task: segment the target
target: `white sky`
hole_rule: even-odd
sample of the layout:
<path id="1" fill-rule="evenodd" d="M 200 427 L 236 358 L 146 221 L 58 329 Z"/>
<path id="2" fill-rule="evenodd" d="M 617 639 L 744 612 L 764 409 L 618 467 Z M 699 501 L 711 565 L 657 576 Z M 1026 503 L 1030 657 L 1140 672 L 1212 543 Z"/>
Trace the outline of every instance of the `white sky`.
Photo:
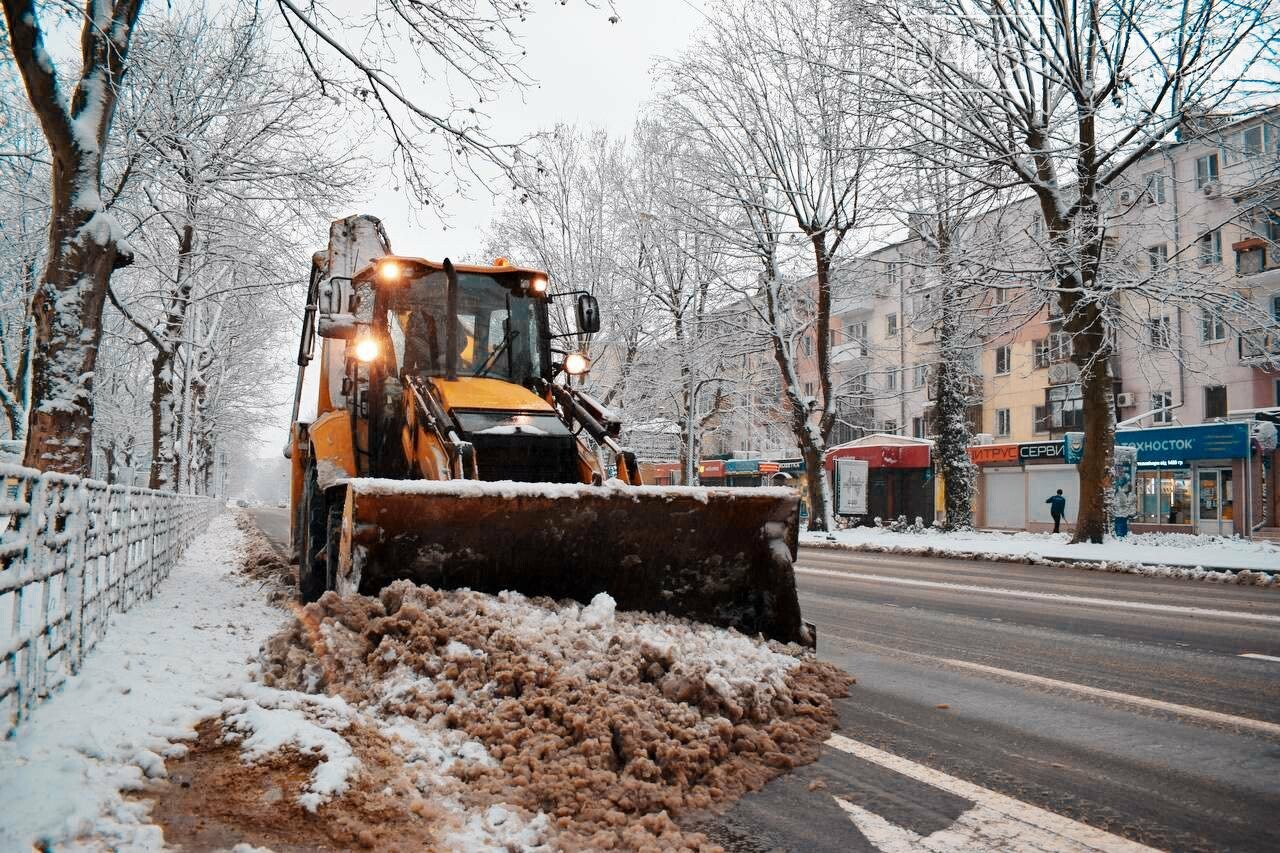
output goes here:
<path id="1" fill-rule="evenodd" d="M 622 21 L 610 25 L 608 6 L 593 9 L 583 0 L 570 0 L 563 6 L 556 0 L 541 0 L 520 35 L 528 53 L 523 67 L 538 85 L 507 96 L 492 106 L 490 133 L 496 140 L 516 139 L 563 122 L 603 127 L 615 134 L 627 134 L 652 88 L 649 71 L 656 57 L 678 53 L 701 21 L 701 0 L 614 0 Z M 480 230 L 488 224 L 498 202 L 482 187 L 473 185 L 468 198 L 449 201 L 447 230 L 430 213 L 414 222 L 408 206 L 388 181 L 371 192 L 366 211 L 382 218 L 396 252 L 433 258 L 466 255 L 481 248 Z M 429 106 L 434 95 L 427 87 L 414 88 L 405 81 L 406 87 Z M 500 192 L 504 187 L 500 180 L 493 187 Z"/>

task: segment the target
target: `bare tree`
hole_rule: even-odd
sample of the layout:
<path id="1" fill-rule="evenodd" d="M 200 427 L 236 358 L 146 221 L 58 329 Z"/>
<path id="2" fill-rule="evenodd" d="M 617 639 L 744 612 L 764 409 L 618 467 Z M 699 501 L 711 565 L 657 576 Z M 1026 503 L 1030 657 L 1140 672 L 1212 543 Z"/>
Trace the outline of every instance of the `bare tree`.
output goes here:
<path id="1" fill-rule="evenodd" d="M 2 0 L 9 47 L 24 84 L 29 105 L 39 121 L 52 164 L 48 249 L 39 284 L 30 304 L 35 332 L 25 462 L 32 466 L 74 473 L 87 471 L 92 456 L 93 384 L 108 284 L 112 271 L 132 261 L 132 250 L 102 199 L 103 161 L 113 137 L 113 121 L 143 0 L 88 0 L 43 6 L 32 0 Z M 423 3 L 412 0 L 369 0 L 362 12 L 330 10 L 322 1 L 300 5 L 288 0 L 277 0 L 278 10 L 314 76 L 328 95 L 371 107 L 374 126 L 392 136 L 401 173 L 422 205 L 442 199 L 438 185 L 457 185 L 478 158 L 513 179 L 520 144 L 494 141 L 483 128 L 483 105 L 505 86 L 527 82 L 519 70 L 522 52 L 514 40 L 514 29 L 530 11 L 521 0 L 502 0 L 479 7 L 465 0 Z M 43 16 L 68 13 L 81 19 L 79 68 L 71 75 L 60 71 L 44 44 Z M 406 94 L 395 72 L 384 70 L 393 58 L 401 63 L 417 62 L 419 75 L 449 108 L 437 110 Z M 453 159 L 443 168 L 453 179 L 441 182 L 427 164 L 433 151 Z M 60 81 L 66 76 L 74 81 L 70 98 L 64 97 Z"/>
<path id="2" fill-rule="evenodd" d="M 1133 282 L 1132 276 L 1114 276 L 1106 249 L 1107 195 L 1133 164 L 1198 114 L 1225 108 L 1255 56 L 1276 38 L 1274 3 L 1262 0 L 1233 3 L 1203 0 L 1172 7 L 1143 0 L 1093 0 L 1067 5 L 1039 0 L 939 0 L 923 16 L 915 6 L 883 6 L 888 36 L 904 63 L 893 74 L 849 65 L 851 79 L 874 81 L 920 107 L 917 120 L 945 128 L 950 141 L 937 158 L 965 181 L 1022 187 L 1035 196 L 1046 229 L 1042 247 L 1049 276 L 1043 289 L 1061 308 L 1064 329 L 1070 334 L 1084 401 L 1085 452 L 1080 464 L 1081 500 L 1075 539 L 1100 541 L 1106 528 L 1114 427 L 1111 329 L 1121 326 L 1118 281 Z"/>
<path id="3" fill-rule="evenodd" d="M 794 434 L 805 461 L 811 502 L 810 529 L 830 529 L 834 524 L 828 484 L 823 472 L 823 453 L 837 414 L 830 359 L 831 267 L 851 231 L 863 223 L 876 165 L 875 153 L 886 122 L 883 110 L 864 87 L 851 87 L 837 69 L 874 62 L 873 49 L 839 35 L 846 23 L 842 4 L 826 1 L 759 4 L 724 0 L 711 6 L 711 23 L 696 37 L 693 46 L 665 68 L 670 122 L 698 148 L 697 185 L 720 205 L 704 214 L 706 226 L 735 233 L 731 243 L 759 264 L 760 286 L 748 291 L 770 336 Z M 784 268 L 780 250 L 793 234 L 809 244 L 811 280 Z M 798 352 L 814 352 L 818 388 L 806 394 Z"/>

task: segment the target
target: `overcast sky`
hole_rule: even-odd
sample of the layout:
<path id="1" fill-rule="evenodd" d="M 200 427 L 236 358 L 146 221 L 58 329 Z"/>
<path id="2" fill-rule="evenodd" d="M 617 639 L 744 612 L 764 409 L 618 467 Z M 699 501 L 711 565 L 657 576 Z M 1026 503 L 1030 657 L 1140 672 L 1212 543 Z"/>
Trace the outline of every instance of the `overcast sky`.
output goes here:
<path id="1" fill-rule="evenodd" d="M 500 140 L 516 139 L 563 122 L 604 127 L 615 133 L 628 133 L 652 87 L 649 71 L 656 57 L 672 54 L 682 48 L 701 21 L 701 0 L 616 0 L 615 7 L 622 19 L 616 24 L 609 23 L 610 11 L 602 0 L 594 10 L 583 0 L 536 0 L 534 13 L 522 31 L 522 42 L 528 53 L 523 69 L 538 82 L 534 87 L 510 94 L 491 107 L 491 136 Z M 472 187 L 468 198 L 450 201 L 447 231 L 433 215 L 414 217 L 386 174 L 381 185 L 369 194 L 366 210 L 382 219 L 397 252 L 434 258 L 464 255 L 481 249 L 480 229 L 488 225 L 498 201 L 481 187 Z M 440 96 L 421 86 L 415 92 L 428 105 Z"/>

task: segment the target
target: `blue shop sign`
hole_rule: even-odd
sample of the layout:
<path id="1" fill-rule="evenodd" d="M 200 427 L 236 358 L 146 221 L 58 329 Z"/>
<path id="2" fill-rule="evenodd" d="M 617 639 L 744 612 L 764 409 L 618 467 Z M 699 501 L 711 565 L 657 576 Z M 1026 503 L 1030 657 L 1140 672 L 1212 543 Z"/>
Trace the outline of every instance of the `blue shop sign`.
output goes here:
<path id="1" fill-rule="evenodd" d="M 753 459 L 748 460 L 736 459 L 726 460 L 724 470 L 727 475 L 738 474 L 759 474 L 759 460 Z"/>
<path id="2" fill-rule="evenodd" d="M 1244 422 L 1237 422 L 1175 427 L 1168 427 L 1117 431 L 1114 444 L 1137 447 L 1139 463 L 1163 463 L 1167 465 L 1176 465 L 1192 460 L 1244 458 L 1249 455 L 1249 424 Z M 1065 459 L 1068 463 L 1079 463 L 1083 450 L 1083 433 L 1069 433 L 1064 441 Z"/>

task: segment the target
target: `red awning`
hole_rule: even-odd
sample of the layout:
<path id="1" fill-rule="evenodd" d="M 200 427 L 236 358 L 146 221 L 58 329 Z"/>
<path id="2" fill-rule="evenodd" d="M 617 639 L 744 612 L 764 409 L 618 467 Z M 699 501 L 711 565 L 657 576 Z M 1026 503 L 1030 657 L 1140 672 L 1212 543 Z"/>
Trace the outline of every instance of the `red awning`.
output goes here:
<path id="1" fill-rule="evenodd" d="M 838 447 L 828 451 L 824 459 L 825 466 L 829 471 L 834 467 L 834 460 L 841 458 L 851 458 L 867 461 L 870 468 L 899 468 L 912 469 L 929 468 L 931 464 L 930 447 L 925 444 L 881 444 Z"/>

